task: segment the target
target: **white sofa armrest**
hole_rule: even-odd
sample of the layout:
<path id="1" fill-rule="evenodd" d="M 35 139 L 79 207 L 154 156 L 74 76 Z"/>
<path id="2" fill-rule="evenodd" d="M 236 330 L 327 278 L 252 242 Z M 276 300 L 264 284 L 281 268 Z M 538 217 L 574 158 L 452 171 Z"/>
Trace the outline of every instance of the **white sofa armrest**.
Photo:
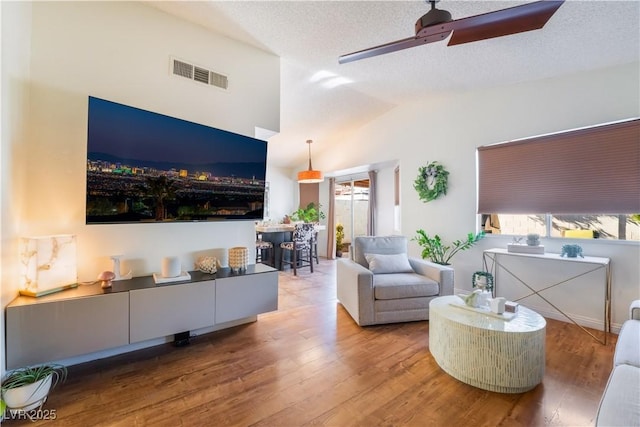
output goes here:
<path id="1" fill-rule="evenodd" d="M 636 320 L 640 320 L 640 300 L 635 300 L 630 304 L 629 311 L 629 318 L 632 319 Z"/>
<path id="2" fill-rule="evenodd" d="M 453 295 L 454 289 L 454 269 L 450 267 L 428 261 L 420 258 L 410 257 L 409 260 L 411 266 L 416 273 L 427 277 L 439 283 L 440 285 L 440 296 L 447 295 Z"/>
<path id="3" fill-rule="evenodd" d="M 373 274 L 371 271 L 350 259 L 342 258 L 337 259 L 337 297 L 340 302 L 358 324 L 362 326 L 374 324 L 374 305 Z"/>

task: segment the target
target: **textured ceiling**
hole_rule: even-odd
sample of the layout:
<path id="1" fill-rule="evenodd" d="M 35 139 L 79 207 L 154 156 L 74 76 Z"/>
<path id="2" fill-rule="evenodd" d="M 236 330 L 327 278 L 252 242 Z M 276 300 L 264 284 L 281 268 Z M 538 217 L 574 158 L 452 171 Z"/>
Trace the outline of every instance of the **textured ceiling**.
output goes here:
<path id="1" fill-rule="evenodd" d="M 314 139 L 313 152 L 325 151 L 341 141 L 341 136 L 399 104 L 445 92 L 512 84 L 638 61 L 640 56 L 640 2 L 635 0 L 623 1 L 567 0 L 543 29 L 489 40 L 449 47 L 443 41 L 342 65 L 336 61 L 340 55 L 413 36 L 415 21 L 430 9 L 425 0 L 410 1 L 166 1 L 149 3 L 158 9 L 201 25 L 213 31 L 273 53 L 282 58 L 281 130 L 279 134 L 270 139 L 270 162 L 280 167 L 293 167 L 305 162 L 307 154 L 306 139 Z M 448 10 L 455 19 L 528 3 L 524 1 L 468 1 L 442 0 L 437 7 Z M 328 76 L 346 78 L 347 83 L 331 88 L 324 86 L 334 82 Z"/>

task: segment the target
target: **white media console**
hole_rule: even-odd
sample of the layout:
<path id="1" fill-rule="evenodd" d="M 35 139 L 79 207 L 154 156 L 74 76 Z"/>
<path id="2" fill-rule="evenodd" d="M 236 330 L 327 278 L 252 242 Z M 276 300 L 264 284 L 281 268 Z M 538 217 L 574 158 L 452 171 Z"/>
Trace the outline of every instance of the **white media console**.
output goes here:
<path id="1" fill-rule="evenodd" d="M 151 275 L 113 283 L 112 289 L 102 290 L 99 284 L 88 285 L 35 299 L 30 297 L 19 296 L 6 307 L 6 369 L 65 359 L 195 330 L 229 323 L 229 326 L 255 321 L 258 314 L 277 310 L 278 298 L 278 271 L 264 264 L 255 264 L 240 273 L 234 273 L 228 268 L 219 269 L 217 273 L 211 274 L 193 271 L 189 281 L 156 285 Z"/>

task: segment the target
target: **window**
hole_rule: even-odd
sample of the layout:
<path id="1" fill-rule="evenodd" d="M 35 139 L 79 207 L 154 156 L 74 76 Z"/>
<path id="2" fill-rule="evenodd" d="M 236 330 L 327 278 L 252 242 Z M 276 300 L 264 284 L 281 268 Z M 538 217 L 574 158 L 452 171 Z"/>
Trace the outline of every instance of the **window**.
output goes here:
<path id="1" fill-rule="evenodd" d="M 536 233 L 546 237 L 587 238 L 594 238 L 608 240 L 621 240 L 640 241 L 640 218 L 636 215 L 589 214 L 585 215 L 534 215 L 497 214 L 491 216 L 498 219 L 498 228 L 495 220 L 487 223 L 489 215 L 483 215 L 483 226 L 488 233 L 523 236 L 529 233 Z"/>
<path id="2" fill-rule="evenodd" d="M 640 187 L 640 118 L 598 126 L 486 146 L 478 147 L 478 213 L 482 215 L 482 224 L 487 232 L 520 235 L 535 233 L 549 237 L 582 237 L 639 241 Z M 541 211 L 547 214 L 532 214 Z"/>

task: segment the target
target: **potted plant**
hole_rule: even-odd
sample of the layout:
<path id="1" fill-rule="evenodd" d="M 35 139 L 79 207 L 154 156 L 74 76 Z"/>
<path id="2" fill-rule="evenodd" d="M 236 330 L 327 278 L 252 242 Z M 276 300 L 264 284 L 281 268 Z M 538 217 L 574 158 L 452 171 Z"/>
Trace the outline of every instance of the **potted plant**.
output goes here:
<path id="1" fill-rule="evenodd" d="M 449 265 L 452 257 L 460 251 L 468 249 L 485 236 L 483 231 L 476 234 L 468 233 L 466 240 L 456 240 L 450 245 L 444 245 L 439 235 L 435 235 L 433 238 L 426 234 L 424 230 L 421 229 L 417 231 L 417 236 L 412 239 L 418 243 L 422 248 L 421 255 L 423 259 L 429 258 L 432 262 L 443 265 Z"/>
<path id="2" fill-rule="evenodd" d="M 540 242 L 539 241 L 540 236 L 536 233 L 531 233 L 527 234 L 527 239 L 526 241 L 528 246 L 538 246 Z"/>
<path id="3" fill-rule="evenodd" d="M 49 391 L 58 384 L 66 380 L 67 374 L 67 370 L 65 366 L 57 364 L 47 364 L 20 368 L 12 371 L 6 374 L 2 381 L 1 390 L 1 397 L 7 408 L 28 411 L 39 407 L 46 401 Z"/>
<path id="4" fill-rule="evenodd" d="M 342 257 L 342 250 L 344 235 L 344 228 L 342 224 L 337 224 L 336 227 L 336 257 Z"/>
<path id="5" fill-rule="evenodd" d="M 300 208 L 293 212 L 290 216 L 291 220 L 296 221 L 301 221 L 305 223 L 317 223 L 321 219 L 325 219 L 325 214 L 320 210 L 321 206 L 311 202 L 304 208 Z"/>

